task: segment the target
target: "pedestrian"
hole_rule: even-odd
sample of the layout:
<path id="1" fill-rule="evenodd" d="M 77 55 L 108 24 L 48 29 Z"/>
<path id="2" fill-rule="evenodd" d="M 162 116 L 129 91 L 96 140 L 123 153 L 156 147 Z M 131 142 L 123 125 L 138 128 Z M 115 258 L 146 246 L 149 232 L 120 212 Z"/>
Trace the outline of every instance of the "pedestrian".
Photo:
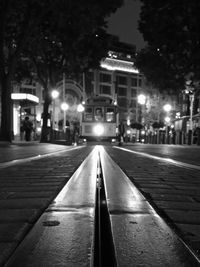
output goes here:
<path id="1" fill-rule="evenodd" d="M 23 128 L 25 132 L 25 139 L 26 141 L 30 141 L 31 139 L 31 134 L 33 129 L 33 125 L 31 121 L 30 121 L 28 116 L 26 116 L 23 123 Z"/>
<path id="2" fill-rule="evenodd" d="M 78 145 L 79 139 L 79 129 L 77 125 L 74 126 L 73 134 L 73 138 L 74 146 Z"/>

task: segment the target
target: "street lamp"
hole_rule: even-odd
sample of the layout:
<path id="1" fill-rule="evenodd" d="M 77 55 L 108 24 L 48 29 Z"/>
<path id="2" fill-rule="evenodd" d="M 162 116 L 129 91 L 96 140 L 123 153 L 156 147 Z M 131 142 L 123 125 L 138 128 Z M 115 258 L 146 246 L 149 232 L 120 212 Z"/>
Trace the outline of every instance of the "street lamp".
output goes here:
<path id="1" fill-rule="evenodd" d="M 61 105 L 61 109 L 63 110 L 64 114 L 63 124 L 63 128 L 64 134 L 66 131 L 66 124 L 65 126 L 66 122 L 66 111 L 68 110 L 69 106 L 66 102 L 63 102 Z"/>
<path id="2" fill-rule="evenodd" d="M 140 94 L 139 96 L 138 94 L 137 100 L 138 104 L 142 105 L 141 106 L 145 105 L 146 101 L 146 96 L 144 94 Z M 140 113 L 142 113 L 142 107 L 140 110 Z M 141 124 L 142 122 L 142 117 L 141 119 Z M 139 119 L 138 120 L 139 122 Z"/>
<path id="3" fill-rule="evenodd" d="M 52 98 L 55 99 L 59 96 L 59 92 L 57 90 L 53 90 L 51 94 Z"/>
<path id="4" fill-rule="evenodd" d="M 168 127 L 171 119 L 170 118 L 169 114 L 172 109 L 172 106 L 169 104 L 165 104 L 163 107 L 164 110 L 167 114 L 166 118 L 165 116 L 166 131 L 165 136 L 166 134 L 165 139 L 166 141 L 165 142 L 166 144 L 169 143 L 169 138 Z"/>
<path id="5" fill-rule="evenodd" d="M 165 122 L 168 124 L 170 121 L 171 120 L 169 116 L 166 116 L 165 118 Z"/>
<path id="6" fill-rule="evenodd" d="M 138 94 L 138 103 L 142 105 L 144 105 L 146 102 L 146 96 L 144 94 L 140 94 L 139 96 Z"/>
<path id="7" fill-rule="evenodd" d="M 163 107 L 164 111 L 168 113 L 171 111 L 172 107 L 170 104 L 165 104 Z"/>
<path id="8" fill-rule="evenodd" d="M 144 106 L 146 103 L 146 96 L 143 94 L 139 94 L 137 97 L 137 101 L 140 106 L 139 110 L 139 115 L 138 113 L 137 111 L 138 116 L 137 114 L 136 118 L 137 116 L 137 121 L 141 123 L 143 126 L 144 122 L 144 117 L 142 116 L 144 112 L 145 109 Z M 138 109 L 136 110 L 138 111 Z M 138 139 L 138 136 L 137 137 Z"/>
<path id="9" fill-rule="evenodd" d="M 59 94 L 60 93 L 56 90 L 53 90 L 51 93 L 51 94 L 53 101 L 53 110 L 52 114 L 53 112 L 52 117 L 52 129 L 54 132 L 55 126 L 55 99 L 58 98 Z"/>
<path id="10" fill-rule="evenodd" d="M 85 102 L 83 100 L 82 103 L 81 103 L 77 106 L 77 110 L 79 114 L 79 126 L 80 124 L 79 131 L 79 135 L 82 131 L 82 114 L 80 113 L 84 112 L 85 108 L 84 106 Z M 75 140 L 75 144 L 77 144 L 77 140 Z"/>
<path id="11" fill-rule="evenodd" d="M 82 104 L 79 104 L 77 107 L 77 111 L 79 112 L 83 112 L 85 108 L 84 107 Z"/>

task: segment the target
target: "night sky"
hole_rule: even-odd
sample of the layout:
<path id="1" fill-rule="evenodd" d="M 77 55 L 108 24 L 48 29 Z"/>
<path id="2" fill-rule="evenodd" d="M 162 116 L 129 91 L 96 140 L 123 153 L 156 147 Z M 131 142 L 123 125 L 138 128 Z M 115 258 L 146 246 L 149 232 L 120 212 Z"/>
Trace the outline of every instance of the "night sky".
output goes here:
<path id="1" fill-rule="evenodd" d="M 144 47 L 144 41 L 142 35 L 138 30 L 137 27 L 137 23 L 139 16 L 140 9 L 140 5 L 141 5 L 139 0 L 133 1 L 135 0 L 125 0 L 125 4 L 121 8 L 117 10 L 117 12 L 110 17 L 108 21 L 108 33 L 116 35 L 120 37 L 120 41 L 131 44 L 135 44 L 136 45 L 136 49 L 139 50 Z"/>

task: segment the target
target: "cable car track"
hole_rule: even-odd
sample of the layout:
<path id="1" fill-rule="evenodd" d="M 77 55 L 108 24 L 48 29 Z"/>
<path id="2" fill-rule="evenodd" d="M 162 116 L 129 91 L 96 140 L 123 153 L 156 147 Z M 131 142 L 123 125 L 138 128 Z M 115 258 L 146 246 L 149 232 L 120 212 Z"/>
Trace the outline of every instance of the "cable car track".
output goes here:
<path id="1" fill-rule="evenodd" d="M 198 258 L 155 211 L 114 161 L 110 157 L 101 146 L 96 146 L 95 148 L 73 175 L 66 185 L 47 209 L 5 266 L 7 267 L 16 266 L 45 266 L 86 266 L 138 266 L 142 264 L 142 266 L 198 266 L 200 262 Z"/>

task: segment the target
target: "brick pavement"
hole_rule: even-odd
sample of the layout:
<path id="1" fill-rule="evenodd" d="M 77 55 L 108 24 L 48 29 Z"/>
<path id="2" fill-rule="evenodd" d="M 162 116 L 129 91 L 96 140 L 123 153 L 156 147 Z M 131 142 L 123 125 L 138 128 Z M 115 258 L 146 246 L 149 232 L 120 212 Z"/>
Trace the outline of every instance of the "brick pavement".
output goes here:
<path id="1" fill-rule="evenodd" d="M 168 163 L 164 163 L 157 160 L 144 157 L 140 155 L 132 154 L 115 148 L 107 147 L 107 151 L 114 160 L 121 167 L 131 180 L 147 199 L 156 210 L 174 230 L 190 247 L 194 251 L 196 255 L 200 256 L 200 175 L 200 171 L 182 168 Z"/>
<path id="2" fill-rule="evenodd" d="M 25 163 L 11 166 L 7 168 L 0 169 L 0 252 L 0 266 L 3 266 L 8 258 L 36 221 L 43 212 L 53 200 L 75 171 L 92 149 L 92 147 L 81 147 L 83 148 L 63 152 L 59 155 L 54 155 Z"/>

